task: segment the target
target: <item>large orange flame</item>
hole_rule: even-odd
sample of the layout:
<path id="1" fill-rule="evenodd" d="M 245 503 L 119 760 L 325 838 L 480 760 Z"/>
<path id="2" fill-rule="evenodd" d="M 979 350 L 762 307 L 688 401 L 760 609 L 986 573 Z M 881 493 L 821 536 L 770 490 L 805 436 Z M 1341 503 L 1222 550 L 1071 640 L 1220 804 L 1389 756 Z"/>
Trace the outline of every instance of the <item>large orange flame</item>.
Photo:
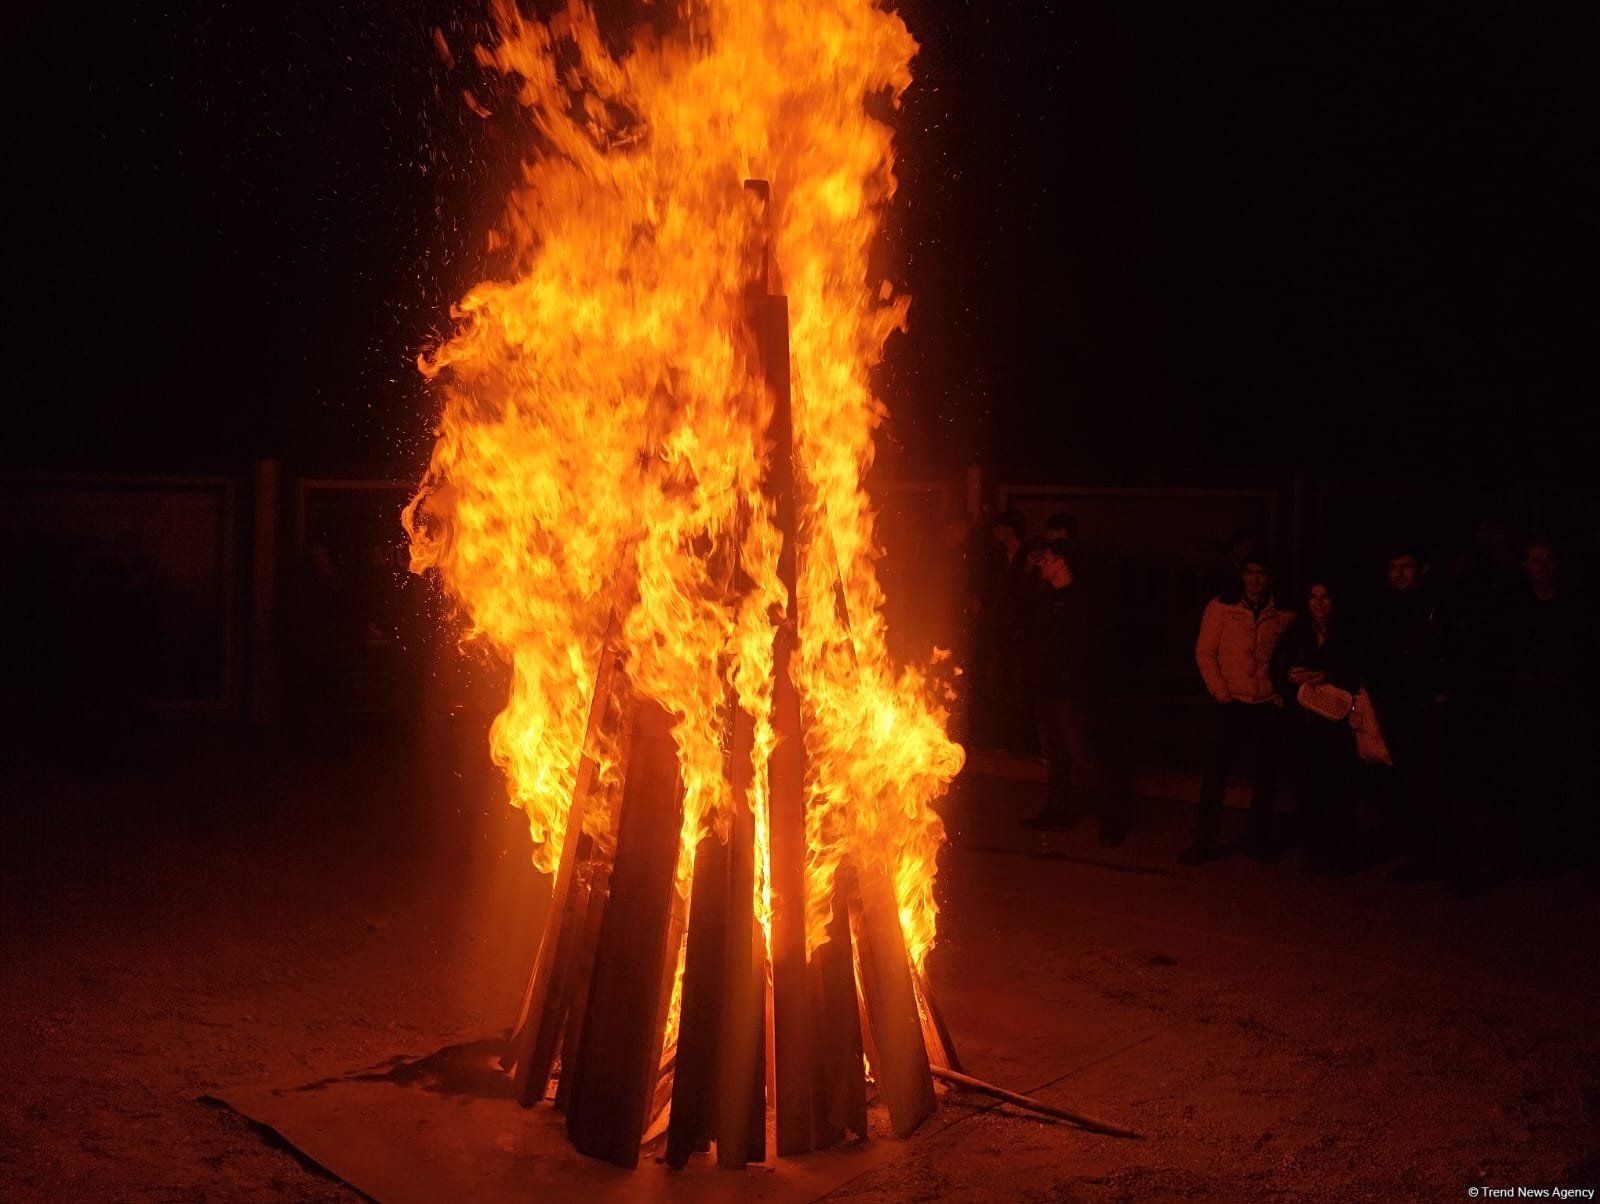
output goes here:
<path id="1" fill-rule="evenodd" d="M 496 5 L 497 45 L 478 50 L 480 61 L 512 76 L 542 138 L 494 236 L 507 268 L 459 302 L 455 335 L 422 359 L 445 403 L 429 472 L 406 516 L 414 571 L 436 569 L 473 628 L 511 663 L 511 699 L 492 729 L 492 753 L 529 818 L 536 867 L 550 872 L 565 829 L 608 612 L 621 606 L 621 645 L 630 681 L 673 714 L 686 795 L 679 877 L 685 889 L 698 836 L 724 827 L 731 803 L 721 748 L 730 691 L 755 720 L 753 809 L 764 831 L 774 624 L 788 597 L 776 573 L 781 538 L 764 492 L 773 403 L 762 384 L 745 304 L 754 248 L 769 245 L 774 277 L 790 300 L 795 461 L 802 539 L 794 676 L 807 726 L 809 944 L 822 941 L 834 871 L 844 858 L 891 873 L 912 958 L 919 966 L 935 939 L 933 884 L 942 828 L 930 805 L 962 765 L 918 673 L 891 666 L 875 565 L 874 514 L 863 484 L 884 410 L 867 380 L 889 334 L 905 323 L 908 300 L 869 272 L 868 251 L 895 186 L 890 128 L 875 116 L 898 104 L 916 47 L 902 20 L 865 0 L 695 5 L 672 38 L 638 37 L 625 53 L 611 53 L 592 10 L 576 0 L 548 24 L 526 20 L 504 0 Z M 591 747 L 604 780 L 616 776 L 616 750 Z M 743 186 L 753 176 L 772 182 L 767 205 Z M 604 837 L 604 808 L 587 809 L 584 824 Z"/>

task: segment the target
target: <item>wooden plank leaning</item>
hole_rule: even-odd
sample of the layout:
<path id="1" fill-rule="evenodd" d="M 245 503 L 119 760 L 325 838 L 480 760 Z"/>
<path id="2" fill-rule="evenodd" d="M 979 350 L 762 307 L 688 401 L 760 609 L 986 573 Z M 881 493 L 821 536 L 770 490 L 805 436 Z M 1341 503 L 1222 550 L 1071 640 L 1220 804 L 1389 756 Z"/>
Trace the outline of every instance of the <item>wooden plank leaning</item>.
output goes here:
<path id="1" fill-rule="evenodd" d="M 858 869 L 859 907 L 852 910 L 863 1002 L 876 1058 L 873 1069 L 878 1091 L 887 1106 L 893 1131 L 902 1138 L 910 1135 L 938 1106 L 912 980 L 912 974 L 894 893 L 886 871 L 878 865 Z"/>
<path id="2" fill-rule="evenodd" d="M 568 1114 L 568 1132 L 580 1153 L 628 1167 L 637 1165 L 648 1103 L 660 1070 L 661 986 L 676 892 L 674 880 L 682 823 L 682 785 L 670 715 L 655 701 L 641 699 L 636 709 L 610 886 L 610 896 L 601 925 L 580 1041 L 581 1071 L 573 1091 Z"/>
<path id="3" fill-rule="evenodd" d="M 515 1066 L 514 1090 L 517 1100 L 526 1108 L 545 1097 L 570 997 L 570 976 L 587 892 L 572 890 L 581 856 L 584 813 L 597 770 L 591 751 L 606 717 L 618 657 L 614 646 L 619 636 L 625 600 L 631 590 L 631 572 L 618 573 L 618 583 L 602 644 L 575 783 L 544 932 L 524 996 L 521 1013 L 503 1062 Z"/>
<path id="4" fill-rule="evenodd" d="M 849 917 L 849 905 L 836 880 L 833 895 L 833 912 L 826 942 L 811 954 L 811 983 L 816 1057 L 813 1088 L 814 1142 L 818 1149 L 836 1145 L 852 1134 L 859 1140 L 867 1136 L 864 1054 Z"/>
<path id="5" fill-rule="evenodd" d="M 692 1154 L 706 1150 L 713 1135 L 713 1109 L 719 1066 L 719 1044 L 726 973 L 728 845 L 712 833 L 699 840 L 694 867 L 676 1061 L 667 1138 L 666 1161 L 674 1170 L 686 1166 Z"/>
<path id="6" fill-rule="evenodd" d="M 717 1077 L 712 1121 L 719 1168 L 735 1169 L 766 1160 L 766 960 L 764 934 L 755 914 L 755 827 L 749 797 L 753 774 L 751 759 L 753 732 L 750 719 L 742 710 L 734 711 L 729 767 L 732 803 L 727 850 L 724 972 Z"/>

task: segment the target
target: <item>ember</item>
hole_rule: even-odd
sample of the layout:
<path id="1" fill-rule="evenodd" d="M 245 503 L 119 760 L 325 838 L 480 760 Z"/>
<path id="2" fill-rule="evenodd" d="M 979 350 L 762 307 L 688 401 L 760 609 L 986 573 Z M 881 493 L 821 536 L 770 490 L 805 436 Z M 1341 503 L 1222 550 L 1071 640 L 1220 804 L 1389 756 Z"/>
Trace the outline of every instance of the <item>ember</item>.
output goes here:
<path id="1" fill-rule="evenodd" d="M 774 1103 L 780 1155 L 865 1135 L 867 1062 L 896 1132 L 909 1133 L 935 1106 L 930 1066 L 955 1062 L 921 969 L 935 938 L 934 872 L 943 830 L 930 805 L 963 763 L 918 672 L 889 662 L 866 476 L 883 411 L 868 374 L 910 303 L 869 269 L 868 252 L 894 188 L 891 129 L 876 117 L 899 103 L 916 45 L 900 19 L 863 0 L 801 5 L 698 5 L 679 30 L 612 54 L 593 11 L 577 2 L 548 23 L 526 22 L 508 0 L 496 7 L 499 42 L 479 59 L 516 77 L 543 141 L 494 236 L 507 267 L 461 300 L 456 334 L 422 359 L 445 402 L 429 473 L 405 516 L 415 571 L 436 570 L 472 630 L 511 664 L 512 696 L 492 728 L 492 753 L 529 820 L 536 868 L 554 876 L 552 908 L 510 1052 L 524 1104 L 543 1099 L 559 1057 L 558 1102 L 579 1150 L 631 1166 L 643 1140 L 665 1130 L 675 1166 L 713 1141 L 724 1166 L 764 1158 L 766 1099 Z"/>

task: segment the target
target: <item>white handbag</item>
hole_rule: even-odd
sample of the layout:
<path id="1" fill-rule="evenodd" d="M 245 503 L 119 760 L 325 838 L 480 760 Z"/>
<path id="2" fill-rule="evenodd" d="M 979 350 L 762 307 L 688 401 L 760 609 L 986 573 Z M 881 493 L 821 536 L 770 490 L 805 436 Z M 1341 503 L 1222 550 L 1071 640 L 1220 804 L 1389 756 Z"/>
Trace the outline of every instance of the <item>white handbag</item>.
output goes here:
<path id="1" fill-rule="evenodd" d="M 1356 737 L 1357 755 L 1363 760 L 1393 767 L 1392 758 L 1379 726 L 1377 715 L 1366 690 L 1363 686 L 1356 692 L 1349 720 Z"/>
<path id="2" fill-rule="evenodd" d="M 1296 695 L 1297 703 L 1307 711 L 1335 723 L 1341 723 L 1351 716 L 1355 701 L 1349 692 L 1331 684 L 1306 682 L 1300 686 Z"/>

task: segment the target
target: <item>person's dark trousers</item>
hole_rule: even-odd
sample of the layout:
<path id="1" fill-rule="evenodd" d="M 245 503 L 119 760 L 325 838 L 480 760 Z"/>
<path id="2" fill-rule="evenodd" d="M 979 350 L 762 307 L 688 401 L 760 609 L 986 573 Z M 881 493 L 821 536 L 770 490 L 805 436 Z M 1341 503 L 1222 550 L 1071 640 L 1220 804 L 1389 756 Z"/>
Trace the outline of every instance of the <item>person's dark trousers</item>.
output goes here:
<path id="1" fill-rule="evenodd" d="M 1350 778 L 1355 756 L 1352 733 L 1347 725 L 1334 723 L 1306 714 L 1297 720 L 1294 740 L 1297 816 L 1305 842 L 1308 865 L 1320 871 L 1350 866 L 1355 856 L 1354 809 Z"/>
<path id="2" fill-rule="evenodd" d="M 1398 792 L 1397 837 L 1406 864 L 1400 872 L 1419 871 L 1438 865 L 1452 842 L 1443 806 L 1442 781 L 1443 715 L 1439 704 L 1428 704 L 1391 707 L 1387 716 L 1379 712 L 1392 758 Z"/>
<path id="3" fill-rule="evenodd" d="M 1073 786 L 1074 770 L 1093 794 L 1103 834 L 1119 841 L 1127 829 L 1131 807 L 1130 782 L 1124 765 L 1115 752 L 1102 705 L 1087 697 L 1040 697 L 1037 702 L 1038 725 L 1048 768 L 1046 815 L 1066 824 L 1081 818 Z"/>
<path id="4" fill-rule="evenodd" d="M 1584 733 L 1571 707 L 1554 707 L 1538 697 L 1520 699 L 1511 729 L 1516 750 L 1517 777 L 1511 792 L 1516 801 L 1515 834 L 1524 868 L 1535 875 L 1564 870 L 1583 861 L 1592 839 L 1592 808 L 1580 769 Z"/>
<path id="5" fill-rule="evenodd" d="M 1217 726 L 1201 789 L 1194 836 L 1197 845 L 1215 845 L 1219 833 L 1224 794 L 1230 771 L 1247 749 L 1255 755 L 1255 775 L 1250 807 L 1249 840 L 1262 845 L 1270 839 L 1279 760 L 1282 712 L 1272 701 L 1254 704 L 1232 701 L 1214 706 Z"/>
<path id="6" fill-rule="evenodd" d="M 1058 823 L 1074 823 L 1081 817 L 1073 782 L 1074 765 L 1083 766 L 1081 755 L 1087 743 L 1082 723 L 1075 723 L 1071 707 L 1062 699 L 1041 695 L 1034 698 L 1037 726 L 1047 770 L 1047 791 L 1044 815 Z"/>
<path id="7" fill-rule="evenodd" d="M 1441 787 L 1452 801 L 1453 807 L 1472 819 L 1487 823 L 1497 818 L 1510 791 L 1506 773 L 1513 767 L 1507 758 L 1510 743 L 1505 734 L 1512 715 L 1480 686 L 1477 690 L 1456 692 L 1447 708 L 1450 714 L 1443 737 Z"/>
<path id="8" fill-rule="evenodd" d="M 1469 681 L 1452 696 L 1442 755 L 1441 790 L 1457 820 L 1453 821 L 1458 847 L 1446 889 L 1452 894 L 1469 896 L 1479 894 L 1515 870 L 1526 848 L 1520 828 L 1521 804 L 1508 773 L 1514 767 L 1513 742 L 1506 734 L 1514 713 L 1483 676 Z"/>
<path id="9" fill-rule="evenodd" d="M 973 718 L 973 734 L 978 745 L 1018 755 L 1030 755 L 1037 750 L 1038 735 L 1030 707 L 1031 692 L 1027 676 L 1027 665 L 1017 645 L 992 645 L 983 656 L 980 665 L 981 681 L 977 690 L 978 709 Z"/>
<path id="10" fill-rule="evenodd" d="M 989 636 L 980 641 L 973 658 L 971 678 L 967 684 L 970 695 L 968 726 L 968 735 L 976 747 L 988 749 L 998 747 L 1000 743 L 999 734 L 1003 726 L 1001 715 L 1000 657 Z"/>
<path id="11" fill-rule="evenodd" d="M 1009 645 L 1003 650 L 999 666 L 1000 686 L 1001 746 L 1014 755 L 1031 756 L 1041 751 L 1039 744 L 1040 734 L 1033 720 L 1036 709 L 1028 672 L 1029 668 L 1022 645 L 1018 642 Z"/>

